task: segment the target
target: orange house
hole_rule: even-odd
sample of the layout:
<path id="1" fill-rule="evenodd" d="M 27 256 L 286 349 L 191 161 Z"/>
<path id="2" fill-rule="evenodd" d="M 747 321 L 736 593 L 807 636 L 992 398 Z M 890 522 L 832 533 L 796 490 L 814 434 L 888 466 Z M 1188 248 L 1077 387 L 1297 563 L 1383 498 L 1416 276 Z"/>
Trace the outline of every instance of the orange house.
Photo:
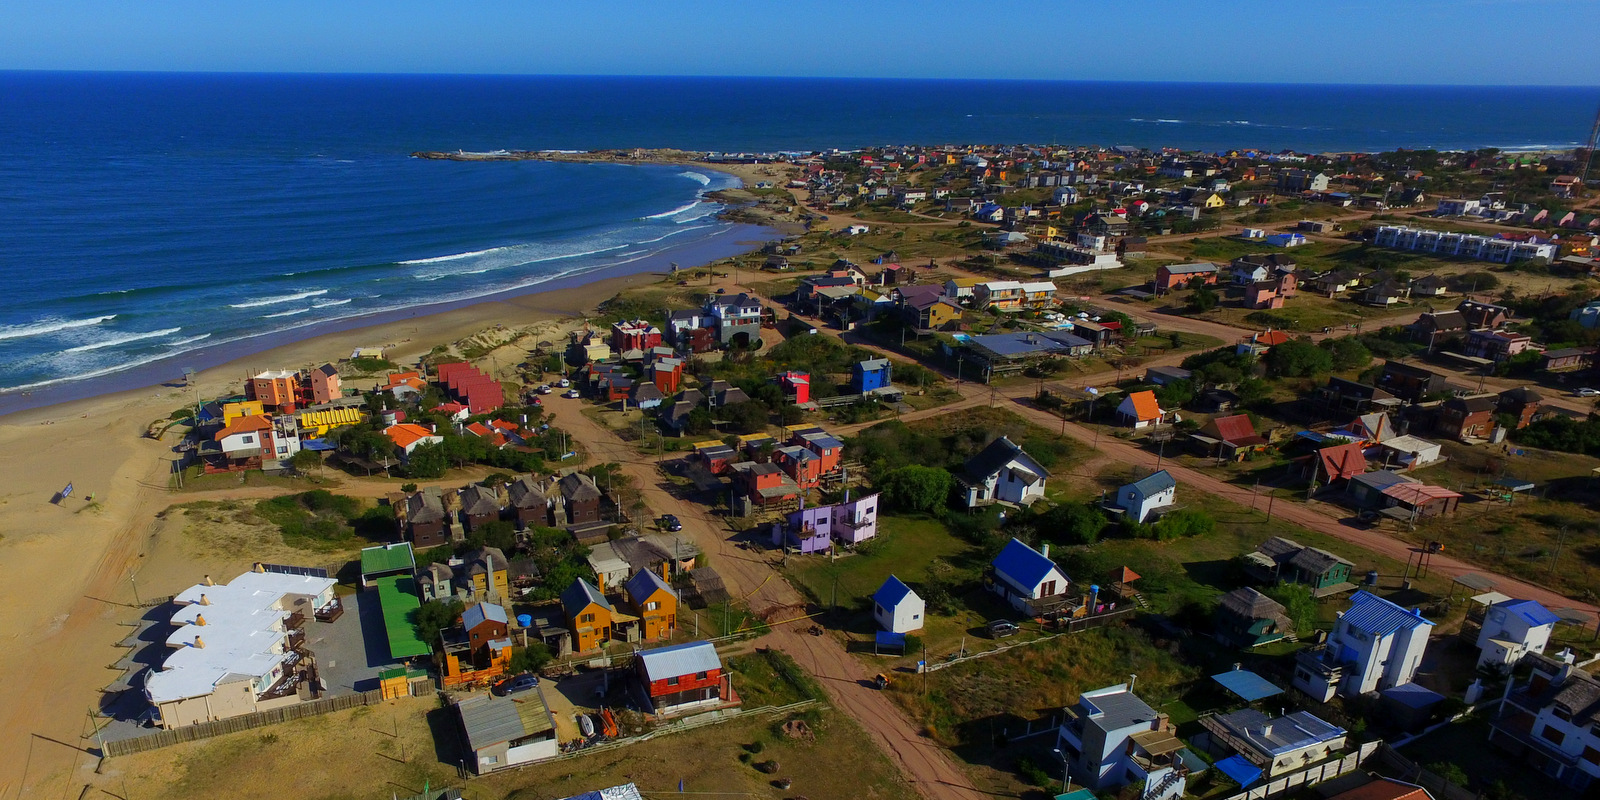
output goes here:
<path id="1" fill-rule="evenodd" d="M 298 373 L 284 370 L 262 372 L 246 381 L 246 398 L 259 401 L 269 410 L 285 410 L 294 408 L 300 396 L 300 382 Z"/>
<path id="2" fill-rule="evenodd" d="M 675 630 L 678 599 L 676 594 L 662 577 L 648 570 L 643 570 L 628 580 L 624 586 L 634 612 L 641 619 L 641 634 L 644 639 L 665 639 Z M 664 573 L 669 568 L 664 562 L 661 567 Z"/>
<path id="3" fill-rule="evenodd" d="M 508 673 L 512 654 L 512 643 L 508 634 L 508 618 L 503 606 L 491 603 L 480 603 L 466 609 L 461 616 L 459 629 L 442 633 L 443 641 L 442 685 L 446 688 L 469 685 L 482 685 Z"/>
<path id="4" fill-rule="evenodd" d="M 612 638 L 612 626 L 615 609 L 599 590 L 585 579 L 579 577 L 560 597 L 572 633 L 574 652 L 585 652 L 597 649 Z"/>

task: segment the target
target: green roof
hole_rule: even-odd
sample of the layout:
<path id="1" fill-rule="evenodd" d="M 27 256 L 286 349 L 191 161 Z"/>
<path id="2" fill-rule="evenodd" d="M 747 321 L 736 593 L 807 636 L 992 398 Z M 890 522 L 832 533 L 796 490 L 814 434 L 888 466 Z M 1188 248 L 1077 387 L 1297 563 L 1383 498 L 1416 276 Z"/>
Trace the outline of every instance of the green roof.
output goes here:
<path id="1" fill-rule="evenodd" d="M 388 545 L 365 548 L 361 550 L 361 572 L 363 576 L 379 573 L 414 569 L 415 562 L 411 546 L 408 542 Z"/>
<path id="2" fill-rule="evenodd" d="M 421 602 L 416 590 L 414 577 L 407 575 L 395 575 L 380 578 L 376 581 L 391 657 L 398 659 L 427 655 L 431 653 L 431 648 L 419 638 L 413 620 L 414 613 L 420 609 Z"/>
<path id="3" fill-rule="evenodd" d="M 401 666 L 384 670 L 379 673 L 380 679 L 385 680 L 396 678 L 405 678 L 410 679 L 425 676 L 427 673 L 423 670 L 409 668 Z"/>

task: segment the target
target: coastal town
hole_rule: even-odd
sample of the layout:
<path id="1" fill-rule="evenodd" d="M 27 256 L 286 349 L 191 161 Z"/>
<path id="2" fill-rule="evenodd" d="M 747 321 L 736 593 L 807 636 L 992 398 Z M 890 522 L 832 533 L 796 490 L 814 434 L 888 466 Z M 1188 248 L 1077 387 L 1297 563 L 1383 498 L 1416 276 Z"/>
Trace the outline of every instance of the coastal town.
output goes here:
<path id="1" fill-rule="evenodd" d="M 75 643 L 116 654 L 36 703 L 39 717 L 62 717 L 29 755 L 19 791 L 178 796 L 653 797 L 674 792 L 765 797 L 1441 800 L 1577 797 L 1600 790 L 1600 287 L 1600 182 L 1587 151 L 1201 152 L 1119 146 L 901 146 L 795 153 L 649 151 L 420 153 L 436 160 L 668 163 L 731 171 L 745 183 L 713 198 L 770 235 L 743 255 L 646 276 L 575 315 L 499 318 L 449 339 L 387 336 L 318 351 L 162 387 L 160 414 L 123 433 L 158 458 L 161 471 L 126 508 L 133 549 Z M 105 512 L 105 488 L 73 481 L 48 500 L 58 528 Z M 40 670 L 90 655 L 41 653 Z M 98 553 L 65 545 L 54 558 L 95 559 Z"/>

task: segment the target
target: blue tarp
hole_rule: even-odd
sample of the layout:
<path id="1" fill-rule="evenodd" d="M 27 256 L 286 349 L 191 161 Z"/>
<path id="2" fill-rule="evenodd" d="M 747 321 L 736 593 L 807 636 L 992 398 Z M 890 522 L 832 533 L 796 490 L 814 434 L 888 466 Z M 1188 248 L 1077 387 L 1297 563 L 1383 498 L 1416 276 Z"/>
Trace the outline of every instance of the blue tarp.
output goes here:
<path id="1" fill-rule="evenodd" d="M 1248 702 L 1252 702 L 1283 693 L 1285 691 L 1251 671 L 1239 669 L 1212 676 L 1214 680 L 1231 692 Z"/>
<path id="2" fill-rule="evenodd" d="M 1214 763 L 1217 768 L 1243 788 L 1247 787 L 1259 779 L 1262 773 L 1261 769 L 1256 767 L 1240 755 L 1234 755 Z"/>
<path id="3" fill-rule="evenodd" d="M 1065 794 L 1060 794 L 1055 797 L 1055 800 L 1095 800 L 1095 795 L 1090 789 L 1077 789 Z"/>
<path id="4" fill-rule="evenodd" d="M 906 634 L 883 631 L 876 632 L 876 645 L 880 648 L 890 647 L 897 648 L 904 650 L 906 646 Z"/>

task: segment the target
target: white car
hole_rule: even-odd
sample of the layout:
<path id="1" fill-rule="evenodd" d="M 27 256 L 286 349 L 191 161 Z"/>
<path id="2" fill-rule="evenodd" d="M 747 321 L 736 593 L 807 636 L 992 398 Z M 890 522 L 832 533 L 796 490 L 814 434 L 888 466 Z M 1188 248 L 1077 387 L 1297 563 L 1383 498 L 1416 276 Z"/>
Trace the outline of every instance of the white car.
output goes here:
<path id="1" fill-rule="evenodd" d="M 567 388 L 571 386 L 570 380 L 566 378 L 561 378 L 557 383 L 558 386 L 562 388 Z"/>
<path id="2" fill-rule="evenodd" d="M 536 391 L 541 395 L 545 394 L 549 394 L 553 391 L 552 387 L 547 384 L 542 384 L 537 387 Z"/>
<path id="3" fill-rule="evenodd" d="M 1574 395 L 1581 397 L 1595 397 L 1600 396 L 1600 391 L 1592 388 L 1580 388 L 1575 391 Z"/>
<path id="4" fill-rule="evenodd" d="M 579 391 L 576 389 L 571 389 L 562 395 L 569 399 L 577 399 L 581 396 Z"/>

